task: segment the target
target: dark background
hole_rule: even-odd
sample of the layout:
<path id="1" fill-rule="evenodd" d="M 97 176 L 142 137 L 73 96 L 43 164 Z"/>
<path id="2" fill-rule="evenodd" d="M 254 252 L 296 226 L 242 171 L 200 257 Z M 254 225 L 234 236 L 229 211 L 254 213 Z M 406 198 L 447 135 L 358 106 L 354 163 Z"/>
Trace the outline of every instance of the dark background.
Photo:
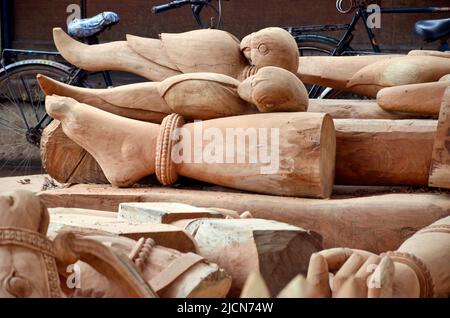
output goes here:
<path id="1" fill-rule="evenodd" d="M 281 26 L 334 23 L 350 23 L 351 15 L 339 14 L 336 10 L 334 0 L 232 0 L 223 2 L 223 29 L 231 32 L 240 38 L 251 32 L 267 26 Z M 121 17 L 121 23 L 101 36 L 101 41 L 123 40 L 126 33 L 149 37 L 155 37 L 162 32 L 181 32 L 195 28 L 196 24 L 190 12 L 190 8 L 186 7 L 156 15 L 151 14 L 151 7 L 156 4 L 164 3 L 164 0 L 87 0 L 87 15 L 90 16 L 106 10 L 116 11 Z M 66 7 L 72 3 L 79 3 L 79 0 L 60 0 L 56 1 L 44 0 L 0 0 L 12 2 L 11 12 L 7 13 L 11 22 L 10 40 L 13 48 L 48 49 L 53 48 L 51 33 L 51 29 L 56 26 L 65 27 L 65 22 L 67 18 Z M 378 39 L 384 49 L 400 49 L 419 48 L 423 46 L 422 42 L 414 33 L 413 28 L 416 21 L 422 19 L 449 17 L 450 14 L 384 14 L 382 18 L 382 28 L 377 31 Z M 435 0 L 431 1 L 419 0 L 382 0 L 381 4 L 385 7 L 426 6 L 450 6 L 450 0 Z M 360 26 L 355 47 L 368 47 L 367 36 L 361 31 L 365 32 Z M 334 33 L 337 38 L 339 33 Z"/>

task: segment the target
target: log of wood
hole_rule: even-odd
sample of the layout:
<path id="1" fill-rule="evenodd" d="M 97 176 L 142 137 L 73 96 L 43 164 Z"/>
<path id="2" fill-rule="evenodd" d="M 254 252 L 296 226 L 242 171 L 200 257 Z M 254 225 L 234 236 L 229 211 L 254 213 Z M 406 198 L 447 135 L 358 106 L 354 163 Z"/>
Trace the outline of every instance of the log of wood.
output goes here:
<path id="1" fill-rule="evenodd" d="M 433 148 L 431 168 L 429 180 L 429 185 L 433 187 L 440 187 L 450 189 L 450 87 L 445 91 L 440 112 L 437 130 Z"/>
<path id="2" fill-rule="evenodd" d="M 436 122 L 431 120 L 410 120 L 406 121 L 392 120 L 374 120 L 336 119 L 335 123 L 337 138 L 336 173 L 336 183 L 348 185 L 416 185 L 421 186 L 428 185 L 429 171 L 431 164 L 431 157 L 433 144 L 436 131 Z M 47 164 L 47 171 L 56 179 L 61 182 L 66 181 L 58 175 L 67 175 L 66 166 L 61 164 L 55 159 L 48 159 Z M 83 181 L 84 169 L 88 169 L 87 179 L 94 182 L 96 169 L 79 165 L 79 173 L 72 173 L 73 176 L 79 176 L 78 180 Z M 67 153 L 60 152 L 58 158 L 70 157 Z M 48 147 L 43 149 L 43 156 L 48 156 L 45 149 L 52 149 Z M 84 151 L 86 158 L 94 159 Z"/>
<path id="3" fill-rule="evenodd" d="M 400 55 L 365 55 L 363 56 L 341 56 L 337 57 L 327 56 L 301 56 L 299 65 L 298 74 L 299 78 L 305 83 L 311 84 L 315 84 L 340 90 L 346 90 L 348 81 L 352 78 L 355 73 L 366 66 L 379 61 L 392 59 Z"/>
<path id="4" fill-rule="evenodd" d="M 210 191 L 186 190 L 167 188 L 116 189 L 110 186 L 90 185 L 75 185 L 69 188 L 44 191 L 38 195 L 48 207 L 76 207 L 100 210 L 117 211 L 121 202 L 180 202 L 197 206 L 212 206 L 236 210 L 240 213 L 250 211 L 254 217 L 274 220 L 313 230 L 323 235 L 324 248 L 340 247 L 344 246 L 379 253 L 389 250 L 395 250 L 404 240 L 423 227 L 439 219 L 450 215 L 450 195 L 426 193 L 412 194 L 404 193 L 375 195 L 368 193 L 363 197 L 352 197 L 347 195 L 326 200 L 306 199 L 250 194 Z"/>
<path id="5" fill-rule="evenodd" d="M 55 120 L 44 129 L 41 140 L 41 156 L 43 167 L 50 176 L 59 182 L 64 183 L 93 183 L 104 184 L 108 182 L 101 168 L 93 157 L 85 150 L 66 136 L 62 130 L 60 121 Z"/>
<path id="6" fill-rule="evenodd" d="M 43 136 L 41 140 L 41 157 L 47 172 L 56 180 L 63 183 L 107 183 L 106 178 L 97 162 L 92 157 L 88 152 L 69 139 L 64 133 L 59 122 L 55 121 L 44 129 Z M 385 111 L 377 105 L 375 101 L 353 100 L 339 100 L 311 99 L 308 112 L 316 112 L 329 113 L 333 118 L 378 119 L 406 119 L 423 117 L 417 114 L 407 114 Z"/>
<path id="7" fill-rule="evenodd" d="M 383 88 L 403 85 L 432 82 L 438 81 L 443 76 L 450 73 L 450 60 L 446 58 L 433 56 L 404 56 L 391 59 L 382 60 L 368 65 L 356 72 L 347 84 L 347 89 L 364 96 L 375 97 L 378 92 Z"/>
<path id="8" fill-rule="evenodd" d="M 441 81 L 437 82 L 404 85 L 386 88 L 380 90 L 377 95 L 377 101 L 380 107 L 388 111 L 395 111 L 428 115 L 438 115 L 440 110 L 443 95 L 446 88 L 450 86 L 450 81 Z"/>
<path id="9" fill-rule="evenodd" d="M 339 119 L 335 121 L 337 141 L 336 168 L 335 184 L 356 185 L 402 185 L 427 186 L 429 174 L 433 144 L 436 132 L 437 122 L 433 120 L 367 120 Z"/>
<path id="10" fill-rule="evenodd" d="M 140 222 L 131 222 L 125 219 L 119 217 L 117 213 L 94 210 L 70 208 L 55 208 L 49 210 L 50 214 L 50 219 L 49 236 L 54 237 L 59 233 L 69 230 L 71 231 L 86 232 L 104 234 L 106 233 L 117 236 L 126 237 L 135 240 L 151 238 L 159 245 L 178 250 L 182 252 L 195 252 L 196 248 L 194 243 L 190 237 L 176 227 L 166 224 L 148 224 L 148 222 L 138 223 Z"/>
<path id="11" fill-rule="evenodd" d="M 124 187 L 133 185 L 142 178 L 155 174 L 163 185 L 170 185 L 176 182 L 178 175 L 202 181 L 243 190 L 288 196 L 327 197 L 331 194 L 334 176 L 335 156 L 335 134 L 333 122 L 329 115 L 317 113 L 290 113 L 258 114 L 223 118 L 185 124 L 180 116 L 176 114 L 169 115 L 161 125 L 143 122 L 117 116 L 66 97 L 46 96 L 46 109 L 49 114 L 62 122 L 63 132 L 83 147 L 96 159 L 111 184 Z M 103 142 L 98 142 L 105 134 L 109 138 Z M 171 139 L 178 133 L 178 140 Z"/>
<path id="12" fill-rule="evenodd" d="M 335 119 L 430 119 L 438 116 L 404 113 L 402 112 L 387 111 L 380 107 L 375 100 L 355 100 L 333 99 L 310 99 L 309 103 L 308 112 L 313 112 L 328 113 Z"/>

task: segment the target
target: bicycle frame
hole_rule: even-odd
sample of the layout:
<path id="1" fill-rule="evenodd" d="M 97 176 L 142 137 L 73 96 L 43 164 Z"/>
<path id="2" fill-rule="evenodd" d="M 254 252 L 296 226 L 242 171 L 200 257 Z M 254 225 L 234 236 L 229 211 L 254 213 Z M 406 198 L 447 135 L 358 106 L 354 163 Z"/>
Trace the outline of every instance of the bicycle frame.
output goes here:
<path id="1" fill-rule="evenodd" d="M 343 49 L 350 43 L 353 38 L 353 32 L 355 29 L 358 22 L 362 19 L 364 23 L 363 23 L 369 38 L 374 53 L 382 53 L 379 44 L 377 43 L 375 35 L 371 28 L 366 23 L 369 17 L 367 10 L 367 6 L 361 4 L 357 9 L 354 15 L 352 20 L 348 26 L 348 28 L 340 40 L 338 44 L 331 54 L 333 56 L 340 55 L 344 52 Z M 450 7 L 413 7 L 409 8 L 380 8 L 380 13 L 396 14 L 401 13 L 409 14 L 412 13 L 429 13 L 450 12 Z"/>

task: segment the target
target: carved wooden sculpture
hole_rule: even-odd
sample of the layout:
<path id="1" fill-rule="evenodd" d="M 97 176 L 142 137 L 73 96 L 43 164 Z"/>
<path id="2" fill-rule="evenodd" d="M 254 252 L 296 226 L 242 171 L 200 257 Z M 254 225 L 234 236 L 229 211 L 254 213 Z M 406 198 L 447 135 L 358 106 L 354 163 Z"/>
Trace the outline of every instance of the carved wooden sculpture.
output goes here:
<path id="1" fill-rule="evenodd" d="M 69 188 L 50 190 L 38 194 L 48 207 L 76 207 L 117 212 L 121 203 L 126 202 L 180 202 L 197 206 L 212 206 L 236 210 L 240 213 L 248 210 L 256 218 L 275 220 L 318 232 L 322 235 L 324 248 L 330 248 L 344 246 L 381 253 L 387 250 L 395 250 L 406 239 L 425 226 L 450 215 L 450 194 L 440 193 L 395 193 L 383 194 L 367 188 L 356 188 L 354 192 L 345 192 L 325 200 L 285 197 L 223 191 L 192 190 L 156 187 L 138 188 L 118 188 L 102 185 L 75 185 Z M 401 192 L 406 190 L 396 188 Z"/>
<path id="2" fill-rule="evenodd" d="M 340 90 L 348 90 L 347 84 L 354 75 L 360 70 L 370 64 L 399 57 L 399 55 L 365 55 L 361 56 L 301 56 L 298 74 L 301 80 L 305 83 L 329 87 Z"/>
<path id="3" fill-rule="evenodd" d="M 421 114 L 438 115 L 440 110 L 443 95 L 446 88 L 450 86 L 450 80 L 445 76 L 438 82 L 404 85 L 386 88 L 379 91 L 377 95 L 377 102 L 382 108 L 388 111 L 396 111 Z"/>
<path id="4" fill-rule="evenodd" d="M 355 119 L 397 119 L 430 118 L 430 116 L 415 114 L 386 111 L 379 107 L 375 101 L 357 100 L 341 100 L 311 99 L 309 103 L 308 112 L 329 113 L 334 119 L 354 119 L 346 124 L 336 126 L 345 128 L 346 134 L 338 134 L 338 142 L 349 150 L 353 149 L 356 142 L 361 146 L 359 148 L 365 151 L 352 151 L 352 155 L 347 155 L 347 151 L 340 152 L 346 161 L 338 160 L 337 173 L 344 176 L 356 165 L 362 170 L 366 169 L 365 160 L 372 160 L 383 170 L 382 165 L 378 164 L 379 157 L 369 153 L 382 155 L 374 148 L 382 146 L 373 140 L 370 132 L 385 136 L 390 145 L 388 149 L 397 152 L 396 141 L 400 141 L 407 133 L 412 132 L 416 133 L 416 127 L 431 145 L 435 128 L 432 124 L 428 126 L 428 134 L 423 130 L 424 122 L 418 121 L 410 122 L 412 128 L 401 124 L 401 122 L 379 121 L 361 121 Z M 60 122 L 56 120 L 45 128 L 41 140 L 41 157 L 45 170 L 56 180 L 63 183 L 91 183 L 104 184 L 108 182 L 101 169 L 92 156 L 84 149 L 67 137 L 62 130 Z M 378 184 L 402 184 L 397 181 L 392 183 L 391 179 L 387 179 L 374 172 Z M 346 182 L 346 178 L 342 178 L 340 182 L 350 183 L 372 182 L 363 178 L 353 178 Z M 421 175 L 427 175 L 428 166 L 426 164 L 423 169 Z M 385 163 L 389 161 L 390 156 L 381 156 Z M 390 132 L 388 127 L 399 126 Z M 410 172 L 403 172 L 403 176 L 410 176 Z M 358 140 L 356 136 L 362 136 Z M 400 133 L 403 128 L 404 133 Z"/>
<path id="5" fill-rule="evenodd" d="M 407 56 L 390 59 L 386 59 L 370 64 L 356 72 L 347 84 L 347 88 L 353 92 L 366 96 L 375 97 L 379 90 L 383 88 L 404 85 L 437 81 L 443 76 L 450 73 L 450 59 L 441 57 L 431 56 Z"/>
<path id="6" fill-rule="evenodd" d="M 50 217 L 50 224 L 47 236 L 52 239 L 62 232 L 72 231 L 79 233 L 98 233 L 99 235 L 107 233 L 113 235 L 126 237 L 136 241 L 142 238 L 146 239 L 151 238 L 158 245 L 177 250 L 183 253 L 191 252 L 195 253 L 196 249 L 194 239 L 178 228 L 169 224 L 153 224 L 151 227 L 144 223 L 133 222 L 119 217 L 116 212 L 109 212 L 97 210 L 69 208 L 53 208 L 49 209 Z"/>
<path id="7" fill-rule="evenodd" d="M 308 94 L 305 87 L 295 75 L 281 68 L 268 66 L 260 69 L 258 73 L 249 77 L 242 82 L 225 75 L 213 73 L 193 73 L 174 76 L 161 82 L 154 82 L 133 84 L 110 89 L 88 89 L 67 85 L 41 75 L 37 77 L 41 87 L 46 95 L 55 95 L 71 97 L 76 100 L 118 115 L 134 119 L 158 123 L 168 114 L 177 113 L 187 120 L 202 120 L 261 112 L 273 112 L 306 111 L 308 107 Z"/>
<path id="8" fill-rule="evenodd" d="M 113 70 L 131 72 L 154 81 L 161 81 L 171 76 L 183 73 L 210 72 L 227 75 L 242 80 L 255 73 L 260 68 L 267 66 L 278 66 L 294 73 L 298 70 L 299 56 L 297 45 L 292 36 L 286 31 L 280 28 L 267 28 L 251 34 L 244 38 L 242 42 L 227 32 L 219 30 L 198 30 L 177 34 L 161 34 L 159 39 L 150 39 L 127 35 L 127 41 L 122 41 L 89 46 L 81 43 L 71 38 L 60 28 L 54 28 L 53 33 L 54 41 L 58 50 L 66 60 L 80 68 L 90 71 Z"/>
<path id="9" fill-rule="evenodd" d="M 450 87 L 447 87 L 442 100 L 442 104 L 440 112 L 438 126 L 433 148 L 432 160 L 429 181 L 429 186 L 446 188 L 450 190 Z"/>
<path id="10" fill-rule="evenodd" d="M 321 112 L 330 114 L 335 119 L 421 119 L 419 118 L 427 119 L 431 119 L 437 116 L 429 115 L 416 114 L 385 110 L 379 106 L 375 100 L 329 99 L 310 99 L 308 108 L 308 112 Z"/>
<path id="11" fill-rule="evenodd" d="M 277 297 L 296 298 L 410 298 L 430 298 L 435 297 L 448 298 L 450 294 L 450 269 L 448 265 L 450 261 L 450 217 L 446 217 L 419 231 L 400 246 L 398 250 L 377 255 L 361 250 L 355 250 L 344 248 L 338 248 L 326 250 L 313 254 L 310 260 L 307 277 L 297 276 L 279 293 Z M 270 294 L 261 275 L 256 272 L 248 278 L 241 297 L 246 298 L 258 297 L 263 298 L 269 298 Z"/>
<path id="12" fill-rule="evenodd" d="M 149 284 L 159 297 L 166 298 L 199 298 L 203 297 L 218 298 L 224 298 L 228 293 L 231 283 L 231 277 L 222 269 L 198 255 L 193 253 L 184 253 L 158 245 L 150 238 L 135 241 L 124 237 L 119 237 L 103 234 L 86 232 L 81 236 L 100 243 L 126 254 L 138 269 L 141 276 Z M 102 295 L 110 297 L 115 296 L 110 279 L 101 274 L 98 270 L 83 262 L 77 262 L 81 272 L 81 289 L 73 291 L 75 296 L 81 294 Z"/>
<path id="13" fill-rule="evenodd" d="M 129 186 L 145 176 L 155 173 L 160 181 L 165 185 L 170 185 L 175 181 L 178 174 L 203 181 L 250 191 L 281 195 L 323 197 L 330 197 L 334 176 L 335 152 L 335 135 L 333 122 L 329 115 L 312 113 L 286 113 L 250 115 L 211 120 L 200 123 L 183 124 L 182 118 L 175 114 L 169 116 L 159 125 L 123 118 L 75 101 L 69 98 L 48 96 L 46 102 L 46 108 L 49 114 L 62 122 L 64 133 L 92 154 L 102 168 L 107 178 L 112 184 L 120 186 Z M 279 159 L 278 170 L 263 170 L 269 165 L 262 163 L 249 163 L 250 152 L 259 149 L 244 141 L 248 163 L 239 163 L 234 147 L 227 147 L 232 163 L 225 164 L 220 158 L 212 163 L 195 163 L 198 159 L 187 158 L 178 164 L 174 163 L 171 156 L 175 153 L 171 148 L 178 143 L 169 140 L 174 130 L 180 126 L 188 136 L 179 146 L 188 157 L 188 152 L 204 154 L 205 147 L 190 148 L 196 141 L 191 139 L 209 129 L 226 137 L 226 128 L 261 130 L 266 133 L 272 129 L 276 129 L 279 135 L 279 142 L 272 137 L 266 148 L 279 154 L 279 158 L 275 158 L 274 163 Z M 256 136 L 262 144 L 262 137 Z M 230 175 L 231 168 L 234 174 Z"/>
<path id="14" fill-rule="evenodd" d="M 340 248 L 322 251 L 312 256 L 310 262 L 306 281 L 312 288 L 313 296 L 330 297 L 420 297 L 448 297 L 450 293 L 450 241 L 449 231 L 450 217 L 446 217 L 419 231 L 400 246 L 396 251 L 384 253 L 379 256 L 365 251 Z M 335 274 L 331 287 L 328 280 L 329 272 Z"/>
<path id="15" fill-rule="evenodd" d="M 266 280 L 270 290 L 276 292 L 297 274 L 306 272 L 307 261 L 311 254 L 322 249 L 321 237 L 313 232 L 287 224 L 278 222 L 252 218 L 228 219 L 198 218 L 194 220 L 187 215 L 182 219 L 171 222 L 193 236 L 196 242 L 198 254 L 217 264 L 228 272 L 233 278 L 229 296 L 234 297 L 238 296 L 248 275 L 255 270 L 259 270 Z M 121 207 L 119 214 L 122 218 L 135 220 L 139 203 L 134 208 L 134 213 L 129 213 L 125 205 Z M 141 216 L 155 214 L 155 210 L 149 211 L 145 204 L 139 212 Z"/>
<path id="16" fill-rule="evenodd" d="M 86 262 L 109 279 L 118 297 L 154 297 L 155 295 L 148 284 L 141 278 L 136 269 L 126 257 L 109 249 L 95 241 L 78 237 L 77 235 L 69 232 L 58 235 L 53 242 L 47 239 L 46 234 L 49 223 L 49 216 L 46 208 L 33 193 L 26 191 L 18 191 L 10 193 L 6 193 L 0 196 L 0 263 L 0 275 L 2 282 L 0 293 L 0 297 L 62 297 L 67 296 L 65 282 L 60 282 L 60 275 L 66 273 L 67 266 L 81 260 Z"/>

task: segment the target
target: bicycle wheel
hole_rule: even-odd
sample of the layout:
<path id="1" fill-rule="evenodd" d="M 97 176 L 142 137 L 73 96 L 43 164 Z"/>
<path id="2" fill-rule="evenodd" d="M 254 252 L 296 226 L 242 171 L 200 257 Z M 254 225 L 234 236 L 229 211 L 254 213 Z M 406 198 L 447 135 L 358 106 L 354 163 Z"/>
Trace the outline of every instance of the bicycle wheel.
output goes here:
<path id="1" fill-rule="evenodd" d="M 339 40 L 328 36 L 313 34 L 306 34 L 304 35 L 300 35 L 295 37 L 299 50 L 300 56 L 331 56 L 334 50 L 338 46 Z M 305 84 L 306 87 L 309 93 L 310 98 L 335 98 L 344 97 L 344 94 L 340 91 L 335 90 L 331 88 L 325 87 L 309 84 Z M 343 52 L 350 52 L 354 50 L 348 46 L 344 48 Z"/>
<path id="2" fill-rule="evenodd" d="M 0 177 L 25 175 L 43 173 L 40 157 L 39 143 L 42 130 L 51 120 L 45 112 L 45 97 L 38 84 L 36 78 L 36 74 L 42 74 L 66 83 L 70 75 L 70 68 L 58 63 L 41 60 L 28 60 L 12 64 L 0 70 Z"/>

